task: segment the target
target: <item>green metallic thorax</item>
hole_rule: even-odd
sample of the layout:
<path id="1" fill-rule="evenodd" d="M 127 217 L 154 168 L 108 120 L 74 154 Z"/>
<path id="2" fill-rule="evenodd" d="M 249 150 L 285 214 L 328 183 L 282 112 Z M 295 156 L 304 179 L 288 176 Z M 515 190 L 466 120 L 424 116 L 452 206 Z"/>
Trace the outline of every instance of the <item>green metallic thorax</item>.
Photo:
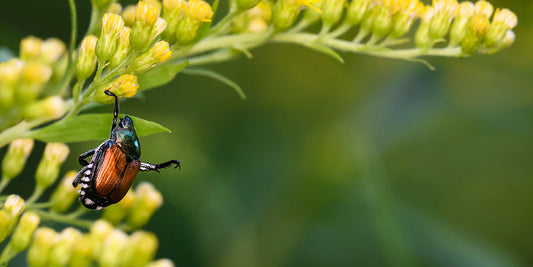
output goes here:
<path id="1" fill-rule="evenodd" d="M 121 148 L 123 152 L 131 157 L 135 160 L 139 159 L 141 154 L 139 141 L 134 127 L 133 122 L 128 116 L 125 116 L 119 123 L 112 133 L 112 140 L 116 142 Z"/>

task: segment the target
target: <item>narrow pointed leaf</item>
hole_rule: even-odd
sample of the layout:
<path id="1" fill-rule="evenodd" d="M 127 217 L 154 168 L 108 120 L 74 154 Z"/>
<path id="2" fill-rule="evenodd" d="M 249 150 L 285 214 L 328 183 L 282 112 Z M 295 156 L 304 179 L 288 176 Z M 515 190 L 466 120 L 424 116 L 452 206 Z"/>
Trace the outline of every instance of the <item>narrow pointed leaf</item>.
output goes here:
<path id="1" fill-rule="evenodd" d="M 56 122 L 43 128 L 30 132 L 28 137 L 36 139 L 45 142 L 61 142 L 65 143 L 109 139 L 111 124 L 113 116 L 112 114 L 85 114 L 74 118 Z M 166 132 L 170 133 L 171 131 L 163 126 L 154 122 L 145 120 L 137 117 L 128 115 L 133 120 L 135 127 L 138 136 L 145 136 L 161 132 Z"/>
<path id="2" fill-rule="evenodd" d="M 239 95 L 242 99 L 246 99 L 246 96 L 240 86 L 231 80 L 220 74 L 212 70 L 195 68 L 196 69 L 185 69 L 183 72 L 184 74 L 205 76 L 219 81 L 233 88 Z"/>
<path id="3" fill-rule="evenodd" d="M 175 76 L 187 66 L 188 61 L 176 64 L 166 64 L 159 66 L 153 70 L 140 75 L 138 75 L 139 90 L 143 91 L 164 85 L 171 81 Z"/>
<path id="4" fill-rule="evenodd" d="M 313 42 L 307 45 L 309 47 L 315 50 L 323 53 L 332 57 L 337 60 L 341 63 L 344 63 L 344 61 L 342 57 L 334 50 L 325 45 L 322 44 L 317 42 Z"/>

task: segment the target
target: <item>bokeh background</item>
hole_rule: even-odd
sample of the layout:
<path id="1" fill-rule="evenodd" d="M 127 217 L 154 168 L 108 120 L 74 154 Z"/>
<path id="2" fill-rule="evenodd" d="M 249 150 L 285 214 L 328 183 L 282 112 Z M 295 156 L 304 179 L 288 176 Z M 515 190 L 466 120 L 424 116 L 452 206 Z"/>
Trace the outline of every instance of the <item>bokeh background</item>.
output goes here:
<path id="1" fill-rule="evenodd" d="M 141 138 L 143 160 L 153 162 L 180 159 L 183 169 L 139 174 L 137 181 L 149 180 L 163 193 L 165 202 L 146 228 L 158 234 L 160 245 L 157 257 L 171 258 L 179 266 L 508 266 L 533 265 L 533 5 L 531 1 L 493 0 L 494 6 L 511 8 L 518 15 L 517 40 L 512 47 L 492 56 L 477 55 L 467 59 L 427 58 L 437 69 L 433 72 L 421 64 L 344 53 L 345 64 L 299 46 L 272 44 L 256 49 L 252 61 L 246 58 L 208 66 L 240 84 L 248 98 L 243 101 L 228 87 L 211 79 L 181 74 L 171 83 L 122 104 L 121 111 L 158 122 L 172 130 L 173 134 L 160 134 Z M 18 53 L 19 40 L 26 36 L 69 38 L 69 17 L 67 0 L 35 0 L 13 1 L 2 0 L 0 7 L 0 38 L 2 46 Z M 7 190 L 29 196 L 33 187 L 33 172 L 44 145 L 38 144 L 30 159 L 30 167 Z M 77 155 L 97 146 L 98 142 L 73 143 L 64 170 L 78 169 Z M 81 28 L 86 27 L 89 17 L 89 1 L 77 1 Z M 9 266 L 24 266 L 25 259 L 21 255 Z M 90 112 L 111 112 L 110 105 Z"/>

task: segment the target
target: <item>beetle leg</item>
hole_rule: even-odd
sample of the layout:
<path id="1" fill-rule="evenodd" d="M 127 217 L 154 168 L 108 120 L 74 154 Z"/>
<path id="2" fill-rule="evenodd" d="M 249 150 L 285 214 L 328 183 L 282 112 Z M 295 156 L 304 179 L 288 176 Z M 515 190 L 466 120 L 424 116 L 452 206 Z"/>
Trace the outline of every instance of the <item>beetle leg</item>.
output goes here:
<path id="1" fill-rule="evenodd" d="M 111 131 L 116 127 L 117 123 L 118 116 L 119 110 L 118 98 L 115 94 L 108 90 L 105 90 L 104 93 L 109 96 L 113 96 L 115 99 L 114 116 L 112 124 Z"/>
<path id="2" fill-rule="evenodd" d="M 84 175 L 85 171 L 87 171 L 88 167 L 86 166 L 82 168 L 80 172 L 79 172 L 75 178 L 72 183 L 73 187 L 77 187 L 80 181 L 80 180 Z"/>
<path id="3" fill-rule="evenodd" d="M 179 167 L 181 168 L 180 162 L 176 160 L 172 160 L 167 162 L 159 164 L 153 164 L 142 162 L 141 161 L 140 170 L 143 171 L 154 171 L 159 172 L 159 169 L 168 167 L 172 165 L 172 164 L 176 164 L 175 168 Z"/>
<path id="4" fill-rule="evenodd" d="M 85 166 L 87 166 L 89 163 L 84 159 L 94 154 L 96 150 L 97 149 L 93 149 L 84 153 L 79 156 L 79 161 L 80 165 Z"/>

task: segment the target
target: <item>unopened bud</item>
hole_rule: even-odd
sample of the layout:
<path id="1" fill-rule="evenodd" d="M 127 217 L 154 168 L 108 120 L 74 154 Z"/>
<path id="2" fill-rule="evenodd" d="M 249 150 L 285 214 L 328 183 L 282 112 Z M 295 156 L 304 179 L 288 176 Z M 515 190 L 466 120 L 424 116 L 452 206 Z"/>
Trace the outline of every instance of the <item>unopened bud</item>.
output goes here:
<path id="1" fill-rule="evenodd" d="M 51 65 L 52 64 L 57 62 L 61 56 L 65 53 L 66 49 L 66 45 L 60 40 L 56 38 L 50 38 L 43 42 L 41 46 L 41 59 L 46 63 Z"/>
<path id="2" fill-rule="evenodd" d="M 322 19 L 325 25 L 327 26 L 331 26 L 337 23 L 340 19 L 343 13 L 343 10 L 346 3 L 346 0 L 329 0 L 325 1 L 322 1 L 321 9 L 322 13 Z"/>
<path id="3" fill-rule="evenodd" d="M 370 3 L 371 5 L 371 0 L 352 0 L 349 5 L 347 11 L 346 18 L 346 22 L 351 25 L 355 25 L 360 23 L 369 9 Z"/>
<path id="4" fill-rule="evenodd" d="M 18 83 L 22 70 L 24 64 L 23 61 L 14 58 L 6 62 L 0 63 L 0 113 L 5 112 L 10 108 L 14 101 L 15 92 L 15 88 Z"/>
<path id="5" fill-rule="evenodd" d="M 175 266 L 173 262 L 169 259 L 161 259 L 152 262 L 147 265 L 147 267 L 173 267 Z"/>
<path id="6" fill-rule="evenodd" d="M 36 175 L 36 179 L 37 187 L 43 190 L 50 186 L 50 185 L 54 183 L 58 176 L 60 167 L 65 160 L 69 153 L 69 149 L 67 145 L 60 143 L 48 143 L 45 148 L 42 158 L 37 168 Z"/>
<path id="7" fill-rule="evenodd" d="M 2 181 L 6 180 L 6 182 L 12 179 L 21 173 L 24 167 L 27 159 L 32 150 L 34 143 L 33 139 L 18 139 L 13 141 L 10 145 L 8 150 L 3 159 L 2 164 Z"/>
<path id="8" fill-rule="evenodd" d="M 20 58 L 25 61 L 37 59 L 39 56 L 41 52 L 41 46 L 43 42 L 42 40 L 33 36 L 29 36 L 21 40 L 20 49 Z"/>
<path id="9" fill-rule="evenodd" d="M 51 249 L 58 240 L 58 235 L 53 229 L 45 227 L 41 227 L 36 230 L 34 239 L 32 244 L 28 252 L 27 257 L 28 265 L 31 267 L 49 267 L 48 261 Z"/>
<path id="10" fill-rule="evenodd" d="M 163 203 L 163 199 L 161 193 L 156 189 L 149 183 L 144 182 L 137 185 L 136 191 L 137 199 L 126 221 L 127 225 L 134 229 L 137 229 L 145 225 L 149 220 L 153 214 Z"/>
<path id="11" fill-rule="evenodd" d="M 7 210 L 9 212 L 14 216 L 17 218 L 24 211 L 25 205 L 25 201 L 20 196 L 13 194 L 9 195 L 3 205 L 3 209 Z"/>
<path id="12" fill-rule="evenodd" d="M 87 235 L 82 235 L 78 240 L 78 241 L 73 244 L 72 249 L 72 253 L 69 262 L 69 266 L 74 267 L 87 267 L 91 266 L 93 257 L 94 249 L 94 244 L 91 236 Z"/>
<path id="13" fill-rule="evenodd" d="M 500 9 L 495 12 L 494 17 L 490 25 L 486 35 L 483 41 L 484 45 L 488 47 L 494 46 L 499 43 L 501 43 L 506 36 L 507 32 L 517 26 L 518 22 L 517 17 L 513 12 L 508 9 Z"/>
<path id="14" fill-rule="evenodd" d="M 114 82 L 107 86 L 102 87 L 96 90 L 90 97 L 90 101 L 100 103 L 114 103 L 114 98 L 109 96 L 110 95 L 105 94 L 105 90 L 108 90 L 112 92 L 120 98 L 126 97 L 130 97 L 134 96 L 137 92 L 139 87 L 138 83 L 137 76 L 130 74 L 124 74 L 117 78 Z"/>
<path id="15" fill-rule="evenodd" d="M 156 236 L 152 233 L 147 232 L 143 231 L 137 231 L 132 234 L 127 243 L 124 249 L 122 265 L 125 266 L 140 267 L 144 267 L 153 259 L 158 247 L 158 241 Z"/>
<path id="16" fill-rule="evenodd" d="M 56 188 L 52 194 L 50 198 L 50 202 L 52 203 L 51 210 L 55 212 L 60 213 L 65 212 L 72 204 L 75 200 L 78 194 L 76 188 L 72 187 L 72 183 L 78 173 L 74 171 L 69 171 L 65 176 L 60 184 Z"/>
<path id="17" fill-rule="evenodd" d="M 98 258 L 99 266 L 104 267 L 111 267 L 120 266 L 120 262 L 122 261 L 124 255 L 121 253 L 123 248 L 124 248 L 128 241 L 128 236 L 123 232 L 117 229 L 112 231 L 106 239 L 105 239 L 101 253 Z"/>
<path id="18" fill-rule="evenodd" d="M 72 247 L 78 240 L 81 236 L 81 232 L 75 228 L 69 227 L 63 230 L 59 235 L 57 241 L 50 251 L 49 257 L 48 266 L 55 267 L 66 266 L 71 256 L 72 252 Z"/>
<path id="19" fill-rule="evenodd" d="M 165 41 L 160 41 L 155 43 L 151 49 L 133 61 L 130 67 L 130 69 L 136 73 L 143 73 L 148 71 L 155 67 L 156 65 L 161 63 L 169 59 L 172 53 L 169 48 L 169 44 Z"/>
<path id="20" fill-rule="evenodd" d="M 126 58 L 130 51 L 130 40 L 129 42 L 131 29 L 128 27 L 124 27 L 122 31 L 119 33 L 119 37 L 118 46 L 115 52 L 109 61 L 110 65 L 108 66 L 112 69 L 113 69 L 119 66 Z"/>
<path id="21" fill-rule="evenodd" d="M 81 44 L 80 48 L 79 57 L 76 63 L 76 71 L 77 79 L 80 81 L 84 80 L 91 76 L 95 70 L 97 61 L 95 50 L 98 39 L 95 35 L 89 35 L 84 38 Z"/>
<path id="22" fill-rule="evenodd" d="M 102 63 L 107 61 L 114 53 L 116 49 L 118 41 L 118 35 L 122 30 L 124 26 L 124 22 L 121 16 L 116 14 L 110 13 L 105 13 L 102 19 L 102 29 L 100 37 L 97 42 L 96 47 L 96 54 L 98 58 Z"/>
<path id="23" fill-rule="evenodd" d="M 113 3 L 109 6 L 108 11 L 109 12 L 120 15 L 122 12 L 122 5 L 119 3 Z"/>
<path id="24" fill-rule="evenodd" d="M 138 51 L 142 51 L 149 47 L 151 43 L 151 33 L 152 29 L 158 18 L 160 13 L 160 8 L 150 2 L 145 0 L 146 1 L 139 1 L 136 7 L 135 20 L 131 34 L 131 45 L 134 50 Z"/>
<path id="25" fill-rule="evenodd" d="M 179 44 L 184 45 L 188 44 L 194 41 L 198 34 L 198 30 L 203 23 L 211 21 L 213 14 L 211 7 L 207 2 L 200 0 L 194 0 L 186 3 L 185 11 L 182 18 L 178 22 L 176 26 L 176 40 Z"/>
<path id="26" fill-rule="evenodd" d="M 129 5 L 122 11 L 122 15 L 125 25 L 132 28 L 135 22 L 136 5 Z"/>
<path id="27" fill-rule="evenodd" d="M 474 4 L 470 2 L 463 2 L 459 4 L 458 13 L 452 24 L 449 35 L 450 35 L 450 46 L 457 46 L 463 39 L 468 29 L 469 25 L 471 19 L 474 14 Z"/>
<path id="28" fill-rule="evenodd" d="M 392 26 L 392 17 L 390 13 L 389 8 L 385 6 L 377 6 L 371 11 L 373 11 L 372 18 L 373 16 L 372 23 L 372 33 L 378 38 L 380 38 L 384 36 L 391 30 Z"/>
<path id="29" fill-rule="evenodd" d="M 124 220 L 127 215 L 135 203 L 136 199 L 136 194 L 130 189 L 124 198 L 119 202 L 106 208 L 103 213 L 102 218 L 114 225 L 116 225 Z"/>
<path id="30" fill-rule="evenodd" d="M 24 117 L 28 119 L 45 118 L 53 119 L 57 119 L 61 117 L 65 114 L 67 107 L 65 101 L 61 97 L 57 96 L 53 96 L 40 100 L 39 100 L 30 104 L 24 108 L 23 113 Z"/>
<path id="31" fill-rule="evenodd" d="M 237 0 L 237 7 L 238 5 L 239 9 L 244 10 L 250 9 L 257 5 L 261 0 Z"/>
<path id="32" fill-rule="evenodd" d="M 19 222 L 11 238 L 11 246 L 15 253 L 21 252 L 27 248 L 31 242 L 34 233 L 38 226 L 40 222 L 40 217 L 34 212 L 29 211 L 24 213 L 21 217 Z"/>
<path id="33" fill-rule="evenodd" d="M 42 63 L 36 61 L 32 61 L 25 64 L 22 70 L 22 74 L 20 82 L 18 88 L 17 93 L 17 100 L 21 103 L 28 103 L 34 101 L 38 97 L 45 85 L 51 77 L 52 71 L 50 67 Z"/>
<path id="34" fill-rule="evenodd" d="M 287 29 L 294 24 L 299 13 L 299 5 L 292 3 L 289 1 L 276 1 L 275 5 L 273 9 L 273 24 L 277 32 L 278 31 L 282 31 Z"/>
<path id="35" fill-rule="evenodd" d="M 493 12 L 493 7 L 489 2 L 482 0 L 475 2 L 475 14 L 478 14 L 488 19 L 490 18 Z"/>
<path id="36" fill-rule="evenodd" d="M 472 19 L 470 25 L 464 38 L 461 43 L 461 49 L 463 53 L 469 55 L 475 52 L 479 47 L 481 43 L 483 38 L 487 31 L 489 27 L 490 22 L 485 16 L 480 14 L 476 14 Z"/>
<path id="37" fill-rule="evenodd" d="M 13 229 L 16 224 L 17 218 L 10 212 L 4 209 L 0 210 L 0 242 L 2 242 L 12 233 Z"/>
<path id="38" fill-rule="evenodd" d="M 108 222 L 104 220 L 97 220 L 92 226 L 90 230 L 90 235 L 92 242 L 93 246 L 94 256 L 96 257 L 101 254 L 103 245 L 106 239 L 114 229 L 112 225 Z"/>
<path id="39" fill-rule="evenodd" d="M 430 6 L 425 6 L 420 15 L 421 22 L 415 34 L 415 44 L 417 48 L 424 49 L 428 49 L 432 47 L 434 43 L 432 39 L 429 34 L 429 28 L 431 20 L 434 14 L 434 9 Z"/>

